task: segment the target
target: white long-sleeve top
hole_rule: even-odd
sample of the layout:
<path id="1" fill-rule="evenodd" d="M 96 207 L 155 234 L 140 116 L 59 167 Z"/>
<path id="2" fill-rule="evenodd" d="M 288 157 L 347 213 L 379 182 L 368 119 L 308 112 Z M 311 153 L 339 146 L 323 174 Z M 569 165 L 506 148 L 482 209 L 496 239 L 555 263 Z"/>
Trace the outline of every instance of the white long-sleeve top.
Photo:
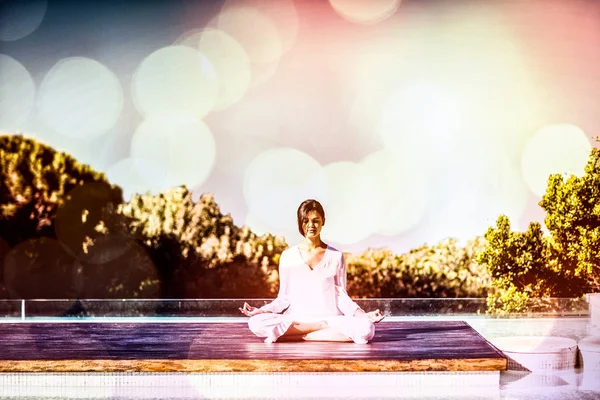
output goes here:
<path id="1" fill-rule="evenodd" d="M 261 307 L 261 309 L 268 312 L 279 313 L 288 308 L 283 314 L 302 318 L 327 317 L 339 315 L 347 315 L 352 316 L 359 307 L 349 296 L 346 291 L 346 265 L 343 253 L 327 245 L 323 259 L 311 269 L 303 260 L 299 247 L 296 245 L 283 251 L 280 258 L 279 266 L 280 286 L 277 298 L 270 303 Z"/>

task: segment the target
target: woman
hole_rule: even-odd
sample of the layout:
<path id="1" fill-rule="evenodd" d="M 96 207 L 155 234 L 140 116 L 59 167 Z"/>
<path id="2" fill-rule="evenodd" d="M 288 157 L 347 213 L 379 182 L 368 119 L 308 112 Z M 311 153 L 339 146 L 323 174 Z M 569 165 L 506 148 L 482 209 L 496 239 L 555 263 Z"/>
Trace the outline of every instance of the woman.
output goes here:
<path id="1" fill-rule="evenodd" d="M 373 338 L 375 330 L 374 324 L 384 319 L 379 310 L 365 312 L 350 298 L 346 291 L 346 266 L 343 253 L 325 244 L 320 237 L 321 229 L 325 222 L 325 214 L 322 206 L 318 201 L 310 199 L 303 202 L 297 210 L 298 228 L 304 239 L 301 243 L 282 252 L 279 264 L 280 286 L 278 296 L 274 301 L 259 308 L 244 304 L 240 311 L 249 318 L 249 329 L 259 337 L 265 337 L 265 343 L 273 343 L 283 336 L 307 340 L 350 341 L 363 345 Z"/>

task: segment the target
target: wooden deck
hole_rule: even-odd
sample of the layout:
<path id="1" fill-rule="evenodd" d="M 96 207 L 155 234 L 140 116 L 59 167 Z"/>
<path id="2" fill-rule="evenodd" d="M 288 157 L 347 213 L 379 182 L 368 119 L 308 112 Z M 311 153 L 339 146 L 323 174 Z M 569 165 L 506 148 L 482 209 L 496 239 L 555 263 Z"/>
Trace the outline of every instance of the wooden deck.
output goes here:
<path id="1" fill-rule="evenodd" d="M 497 371 L 507 369 L 507 359 L 464 321 L 384 321 L 378 324 L 375 338 L 368 344 L 320 342 L 286 342 L 266 344 L 249 332 L 246 323 L 89 323 L 85 322 L 67 323 L 0 323 L 0 372 L 87 372 L 91 371 L 114 372 L 132 371 L 147 372 L 338 372 L 381 371 Z"/>

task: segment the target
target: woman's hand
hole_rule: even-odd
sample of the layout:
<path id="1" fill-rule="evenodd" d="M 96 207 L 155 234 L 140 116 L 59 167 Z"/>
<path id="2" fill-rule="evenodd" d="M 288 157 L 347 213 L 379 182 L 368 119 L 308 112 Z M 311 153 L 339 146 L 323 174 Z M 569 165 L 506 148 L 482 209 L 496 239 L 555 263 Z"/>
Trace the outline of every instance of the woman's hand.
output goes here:
<path id="1" fill-rule="evenodd" d="M 374 310 L 376 311 L 372 311 L 364 314 L 372 323 L 377 323 L 384 319 L 384 317 L 382 313 L 381 313 L 379 309 Z"/>
<path id="2" fill-rule="evenodd" d="M 355 317 L 359 317 L 366 318 L 373 323 L 377 323 L 384 319 L 384 317 L 382 313 L 381 313 L 379 309 L 370 312 L 366 312 L 360 308 L 358 308 L 354 314 Z"/>
<path id="3" fill-rule="evenodd" d="M 245 302 L 242 308 L 238 309 L 245 315 L 249 317 L 266 312 L 259 308 L 251 306 Z"/>

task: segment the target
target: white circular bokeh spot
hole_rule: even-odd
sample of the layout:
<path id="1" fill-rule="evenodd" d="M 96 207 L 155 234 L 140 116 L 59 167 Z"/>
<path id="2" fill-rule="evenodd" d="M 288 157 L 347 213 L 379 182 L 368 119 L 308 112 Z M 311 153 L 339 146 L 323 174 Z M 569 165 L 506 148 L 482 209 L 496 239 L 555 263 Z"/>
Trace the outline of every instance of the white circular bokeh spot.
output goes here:
<path id="1" fill-rule="evenodd" d="M 385 235 L 397 235 L 405 232 L 415 227 L 421 220 L 426 212 L 429 193 L 428 192 L 427 175 L 416 158 L 408 153 L 401 155 L 384 150 L 371 154 L 361 161 L 361 165 L 366 169 L 366 175 L 372 186 L 370 195 L 365 206 L 372 209 L 376 213 L 377 227 L 377 233 Z"/>
<path id="2" fill-rule="evenodd" d="M 80 57 L 74 57 L 61 60 L 53 66 L 43 79 L 39 92 L 38 104 L 40 117 L 53 129 L 60 134 L 74 138 L 89 139 L 102 135 L 114 126 L 121 114 L 123 107 L 123 92 L 121 84 L 115 74 L 102 64 L 92 59 Z"/>
<path id="3" fill-rule="evenodd" d="M 498 148 L 493 142 L 483 140 L 475 142 L 468 140 L 456 144 L 456 148 L 445 159 L 440 159 L 437 167 L 442 173 L 435 184 L 436 197 L 431 200 L 431 207 L 428 211 L 431 225 L 427 227 L 430 241 L 435 242 L 448 237 L 453 237 L 463 242 L 484 234 L 488 227 L 494 225 L 500 213 L 506 215 L 513 221 L 517 222 L 525 210 L 529 194 L 516 163 L 511 163 L 503 150 Z"/>
<path id="4" fill-rule="evenodd" d="M 401 0 L 329 0 L 332 7 L 337 13 L 345 19 L 353 23 L 372 24 L 380 22 L 392 16 L 400 6 Z"/>
<path id="5" fill-rule="evenodd" d="M 251 76 L 250 60 L 243 47 L 233 38 L 224 32 L 217 29 L 209 28 L 198 31 L 194 31 L 184 35 L 176 43 L 188 46 L 197 50 L 209 60 L 215 71 L 218 81 L 218 92 L 213 109 L 218 110 L 226 108 L 239 101 L 244 95 L 250 86 Z"/>
<path id="6" fill-rule="evenodd" d="M 549 176 L 553 174 L 558 174 L 582 176 L 591 151 L 591 145 L 585 134 L 579 127 L 569 124 L 556 124 L 544 127 L 537 132 L 529 141 L 523 150 L 521 162 L 522 173 L 525 181 L 533 193 L 540 197 L 545 194 Z"/>
<path id="7" fill-rule="evenodd" d="M 327 183 L 320 164 L 307 154 L 293 148 L 278 148 L 265 151 L 252 160 L 244 174 L 243 193 L 250 213 L 262 222 L 278 230 L 275 234 L 294 232 L 296 225 L 296 211 L 301 202 L 310 198 L 318 199 L 326 208 L 327 200 Z"/>
<path id="8" fill-rule="evenodd" d="M 400 148 L 407 143 L 415 143 L 425 145 L 432 141 L 447 141 L 452 138 L 460 127 L 461 120 L 459 107 L 453 99 L 441 89 L 433 85 L 422 83 L 416 83 L 404 87 L 394 92 L 388 99 L 384 105 L 380 119 L 379 132 L 386 148 L 392 150 Z"/>
<path id="9" fill-rule="evenodd" d="M 266 16 L 254 7 L 244 6 L 225 7 L 220 13 L 217 18 L 218 28 L 231 36 L 243 46 L 252 63 L 270 63 L 279 60 L 282 54 L 282 40 L 277 29 L 271 19 Z"/>
<path id="10" fill-rule="evenodd" d="M 199 118 L 204 117 L 214 106 L 219 91 L 217 75 L 211 62 L 198 51 L 187 46 L 181 45 L 163 47 L 148 56 L 141 62 L 134 74 L 132 85 L 132 95 L 136 109 L 146 117 L 159 114 L 167 114 L 175 112 L 184 112 Z"/>
<path id="11" fill-rule="evenodd" d="M 159 181 L 157 185 L 157 180 L 147 180 L 142 171 L 144 166 L 139 162 L 135 162 L 137 161 L 130 157 L 119 161 L 108 168 L 106 172 L 106 176 L 111 184 L 115 184 L 121 187 L 123 191 L 123 197 L 125 201 L 129 201 L 134 194 L 142 195 L 148 192 L 155 194 L 167 188 L 161 187 Z"/>
<path id="12" fill-rule="evenodd" d="M 352 244 L 367 238 L 377 231 L 379 220 L 378 215 L 380 211 L 370 207 L 373 193 L 376 189 L 377 185 L 363 165 L 356 163 L 344 161 L 329 164 L 323 167 L 327 179 L 329 198 L 326 213 L 326 223 L 323 229 L 323 238 L 342 244 Z"/>
<path id="13" fill-rule="evenodd" d="M 5 131 L 13 131 L 21 129 L 21 124 L 25 123 L 31 114 L 35 103 L 35 86 L 32 77 L 24 66 L 16 60 L 9 56 L 0 53 L 0 130 Z"/>
<path id="14" fill-rule="evenodd" d="M 131 143 L 131 156 L 138 165 L 138 172 L 148 181 L 159 179 L 163 183 L 159 185 L 170 187 L 185 185 L 190 189 L 200 185 L 208 178 L 214 165 L 216 157 L 216 147 L 213 135 L 208 126 L 202 121 L 192 116 L 184 114 L 167 114 L 145 119 L 136 130 Z"/>
<path id="15" fill-rule="evenodd" d="M 242 6 L 256 9 L 270 20 L 277 30 L 282 44 L 282 51 L 284 52 L 290 49 L 294 43 L 298 33 L 299 19 L 297 13 L 296 7 L 293 0 L 279 0 L 275 1 L 269 0 L 226 0 L 221 10 L 225 11 L 229 8 Z"/>
<path id="16" fill-rule="evenodd" d="M 0 17 L 0 40 L 5 41 L 14 41 L 22 38 L 34 32 L 40 25 L 45 15 L 47 8 L 47 0 L 29 0 L 25 1 L 13 0 L 4 0 L 1 2 Z"/>

